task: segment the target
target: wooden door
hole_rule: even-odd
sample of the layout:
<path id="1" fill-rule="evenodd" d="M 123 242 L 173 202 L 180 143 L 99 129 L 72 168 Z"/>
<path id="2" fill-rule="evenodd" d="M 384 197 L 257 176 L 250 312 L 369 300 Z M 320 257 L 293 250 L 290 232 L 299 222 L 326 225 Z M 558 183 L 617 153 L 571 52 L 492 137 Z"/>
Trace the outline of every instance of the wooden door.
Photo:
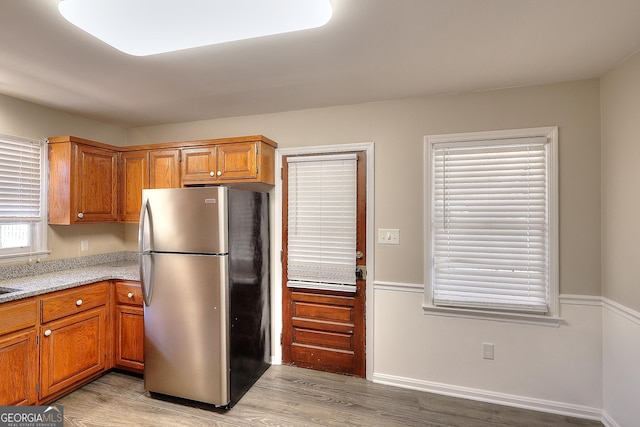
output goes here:
<path id="1" fill-rule="evenodd" d="M 246 143 L 223 144 L 217 147 L 217 153 L 218 171 L 220 171 L 218 178 L 222 181 L 227 180 L 250 179 L 254 179 L 258 176 L 257 165 L 256 142 Z"/>
<path id="2" fill-rule="evenodd" d="M 149 188 L 180 188 L 180 154 L 179 149 L 171 149 L 169 150 L 152 150 L 149 154 Z"/>
<path id="3" fill-rule="evenodd" d="M 103 371 L 106 367 L 107 329 L 107 320 L 106 306 L 99 307 L 44 324 L 41 328 L 40 340 L 41 344 L 41 380 L 40 399 L 42 400 L 51 395 L 65 391 L 70 387 Z"/>
<path id="4" fill-rule="evenodd" d="M 36 389 L 37 381 L 37 356 L 36 329 L 32 328 L 11 334 L 0 336 L 0 379 L 0 406 L 29 405 L 35 404 L 37 400 L 37 393 Z"/>
<path id="5" fill-rule="evenodd" d="M 210 183 L 216 180 L 217 173 L 216 154 L 216 146 L 209 147 L 182 149 L 181 178 L 183 186 L 187 184 Z"/>
<path id="6" fill-rule="evenodd" d="M 142 373 L 144 368 L 144 319 L 142 294 L 140 282 L 136 281 L 122 281 L 118 280 L 115 284 L 114 299 L 115 297 L 114 314 L 115 321 L 114 338 L 115 367 Z"/>
<path id="7" fill-rule="evenodd" d="M 117 188 L 117 163 L 118 153 L 114 151 L 78 144 L 76 148 L 75 201 L 75 222 L 101 222 L 118 221 L 117 201 L 118 197 Z"/>
<path id="8" fill-rule="evenodd" d="M 144 348 L 143 350 L 144 337 L 143 308 L 120 304 L 115 306 L 115 366 L 141 373 L 142 373 L 144 368 Z"/>
<path id="9" fill-rule="evenodd" d="M 282 341 L 283 363 L 308 368 L 363 377 L 366 375 L 365 328 L 366 277 L 357 278 L 355 293 L 330 290 L 320 290 L 301 288 L 291 288 L 287 286 L 288 242 L 288 183 L 289 175 L 286 156 L 283 160 L 283 325 Z M 357 265 L 366 265 L 366 157 L 364 152 L 357 152 L 357 190 L 356 259 Z M 356 264 L 352 268 L 356 275 Z"/>
<path id="10" fill-rule="evenodd" d="M 142 189 L 149 188 L 148 155 L 148 151 L 121 152 L 121 186 L 122 190 L 120 199 L 121 221 L 130 222 L 138 222 L 141 208 L 142 196 Z"/>

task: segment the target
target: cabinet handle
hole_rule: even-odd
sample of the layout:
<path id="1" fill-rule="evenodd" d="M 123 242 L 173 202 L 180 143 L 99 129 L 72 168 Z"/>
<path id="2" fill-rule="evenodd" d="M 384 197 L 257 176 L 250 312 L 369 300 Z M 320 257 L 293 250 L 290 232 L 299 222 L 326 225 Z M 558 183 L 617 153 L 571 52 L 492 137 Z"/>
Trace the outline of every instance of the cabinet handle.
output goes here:
<path id="1" fill-rule="evenodd" d="M 217 176 L 221 176 L 222 174 L 222 172 L 221 171 L 217 171 Z"/>
<path id="2" fill-rule="evenodd" d="M 44 335 L 48 337 L 49 336 L 51 335 L 52 331 L 49 329 L 48 329 L 44 331 Z"/>
<path id="3" fill-rule="evenodd" d="M 130 292 L 127 294 L 128 299 L 129 298 L 133 298 L 134 294 Z"/>
<path id="4" fill-rule="evenodd" d="M 210 171 L 210 175 L 212 178 L 215 174 L 213 171 Z"/>
<path id="5" fill-rule="evenodd" d="M 81 306 L 83 302 L 83 300 L 82 299 L 78 299 L 76 302 L 76 306 Z"/>
<path id="6" fill-rule="evenodd" d="M 84 215 L 82 214 L 84 213 L 79 212 L 77 215 L 78 218 L 82 219 Z"/>

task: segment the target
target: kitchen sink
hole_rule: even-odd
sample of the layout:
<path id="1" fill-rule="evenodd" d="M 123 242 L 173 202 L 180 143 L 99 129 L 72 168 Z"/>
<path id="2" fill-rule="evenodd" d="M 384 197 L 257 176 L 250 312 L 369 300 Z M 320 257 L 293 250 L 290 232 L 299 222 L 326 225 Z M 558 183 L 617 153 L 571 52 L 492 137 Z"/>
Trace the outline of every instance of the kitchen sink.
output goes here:
<path id="1" fill-rule="evenodd" d="M 16 292 L 19 290 L 4 287 L 0 287 L 0 295 L 2 294 L 13 293 L 11 292 Z"/>

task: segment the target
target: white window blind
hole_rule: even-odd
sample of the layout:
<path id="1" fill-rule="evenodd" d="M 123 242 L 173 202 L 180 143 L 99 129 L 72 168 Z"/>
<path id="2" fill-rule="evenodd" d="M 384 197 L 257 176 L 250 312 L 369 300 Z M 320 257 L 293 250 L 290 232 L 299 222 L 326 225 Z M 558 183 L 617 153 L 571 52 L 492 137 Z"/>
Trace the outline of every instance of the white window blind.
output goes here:
<path id="1" fill-rule="evenodd" d="M 355 292 L 356 234 L 356 166 L 357 158 L 356 154 L 346 154 L 291 157 L 287 158 L 288 170 L 288 241 L 287 286 L 320 289 L 328 289 Z"/>
<path id="2" fill-rule="evenodd" d="M 545 136 L 512 139 L 434 143 L 431 147 L 432 189 L 432 288 L 434 305 L 474 308 L 485 308 L 544 313 L 549 311 L 550 290 L 549 251 L 549 143 Z"/>
<path id="3" fill-rule="evenodd" d="M 30 254 L 43 251 L 45 244 L 44 216 L 42 204 L 43 196 L 43 142 L 30 140 L 6 135 L 0 135 L 0 255 L 7 256 Z"/>

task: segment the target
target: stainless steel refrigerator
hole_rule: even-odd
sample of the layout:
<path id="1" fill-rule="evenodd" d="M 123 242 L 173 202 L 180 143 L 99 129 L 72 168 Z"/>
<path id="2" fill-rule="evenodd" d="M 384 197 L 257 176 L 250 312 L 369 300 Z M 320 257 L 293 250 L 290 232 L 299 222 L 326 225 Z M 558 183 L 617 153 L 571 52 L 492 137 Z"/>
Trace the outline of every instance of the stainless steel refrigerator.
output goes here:
<path id="1" fill-rule="evenodd" d="M 139 227 L 139 250 L 140 272 L 144 302 L 145 359 L 144 378 L 145 389 L 153 395 L 175 397 L 228 408 L 234 405 L 270 365 L 270 324 L 268 194 L 220 187 L 195 187 L 176 189 L 144 189 Z"/>

